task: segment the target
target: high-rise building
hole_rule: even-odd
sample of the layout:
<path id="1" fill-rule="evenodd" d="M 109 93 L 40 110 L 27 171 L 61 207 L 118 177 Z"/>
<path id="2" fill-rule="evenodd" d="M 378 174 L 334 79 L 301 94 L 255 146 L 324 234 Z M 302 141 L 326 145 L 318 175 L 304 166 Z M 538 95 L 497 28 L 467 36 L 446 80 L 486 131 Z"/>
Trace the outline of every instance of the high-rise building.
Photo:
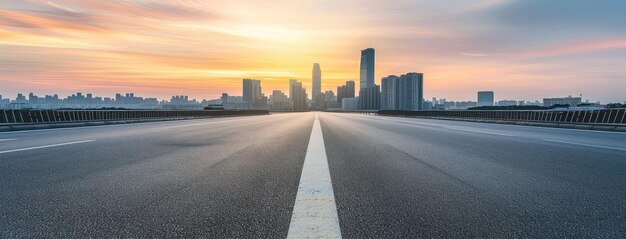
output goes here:
<path id="1" fill-rule="evenodd" d="M 375 52 L 373 48 L 368 48 L 361 51 L 360 74 L 359 109 L 362 110 L 378 110 L 380 107 L 380 86 L 376 85 L 374 80 L 375 74 Z"/>
<path id="2" fill-rule="evenodd" d="M 398 90 L 399 92 L 398 86 L 400 79 L 398 76 L 391 75 L 382 78 L 381 83 L 381 109 L 386 110 L 397 110 Z"/>
<path id="3" fill-rule="evenodd" d="M 375 84 L 375 50 L 372 48 L 368 48 L 361 51 L 360 74 L 360 90 L 368 87 L 373 87 Z"/>
<path id="4" fill-rule="evenodd" d="M 492 91 L 478 91 L 478 106 L 494 106 L 494 92 Z"/>
<path id="5" fill-rule="evenodd" d="M 337 102 L 340 103 L 341 103 L 343 98 L 354 98 L 355 96 L 355 82 L 353 81 L 346 81 L 346 84 L 341 86 L 338 86 L 337 89 Z"/>
<path id="6" fill-rule="evenodd" d="M 314 63 L 312 73 L 312 93 L 311 91 L 312 96 L 312 100 L 317 104 L 323 102 L 318 99 L 319 98 L 318 96 L 321 92 L 321 71 L 319 63 Z"/>
<path id="7" fill-rule="evenodd" d="M 341 108 L 341 103 L 340 105 L 337 101 L 337 98 L 334 92 L 332 91 L 324 91 L 326 92 L 322 93 L 324 96 L 324 108 L 322 109 L 337 108 Z"/>
<path id="8" fill-rule="evenodd" d="M 262 92 L 261 84 L 260 80 L 248 79 L 243 79 L 243 94 L 242 98 L 244 102 L 248 104 L 248 108 L 255 109 L 267 109 L 268 105 L 268 98 Z"/>
<path id="9" fill-rule="evenodd" d="M 355 96 L 355 82 L 353 81 L 346 81 L 345 95 L 343 96 L 346 98 L 354 98 Z"/>
<path id="10" fill-rule="evenodd" d="M 294 79 L 290 79 L 289 86 L 289 90 L 290 94 L 289 96 L 293 102 L 293 110 L 300 111 L 304 111 L 308 110 L 307 101 L 307 97 L 306 90 L 303 88 L 302 83 Z"/>
<path id="11" fill-rule="evenodd" d="M 221 98 L 220 98 L 223 105 L 227 104 L 228 103 L 228 99 L 229 97 L 228 93 L 222 93 Z"/>
<path id="12" fill-rule="evenodd" d="M 399 77 L 394 75 L 387 76 L 382 79 L 381 102 L 381 109 L 396 110 L 423 110 L 423 73 L 407 73 Z"/>
<path id="13" fill-rule="evenodd" d="M 423 73 L 415 73 L 413 72 L 401 75 L 400 79 L 398 98 L 398 110 L 423 110 Z"/>
<path id="14" fill-rule="evenodd" d="M 243 101 L 253 103 L 256 98 L 260 97 L 261 93 L 261 87 L 260 82 L 259 80 L 249 79 L 243 79 Z"/>
<path id="15" fill-rule="evenodd" d="M 359 97 L 359 110 L 376 110 L 380 109 L 380 86 L 378 85 L 374 85 L 374 86 L 363 88 L 360 89 Z"/>
<path id="16" fill-rule="evenodd" d="M 346 89 L 346 86 L 345 85 L 341 85 L 337 87 L 337 103 L 340 103 L 344 97 L 345 93 L 344 93 Z"/>
<path id="17" fill-rule="evenodd" d="M 271 109 L 274 110 L 293 110 L 293 101 L 286 96 L 282 91 L 278 90 L 274 90 L 270 98 L 271 105 Z"/>
<path id="18" fill-rule="evenodd" d="M 343 98 L 342 100 L 341 107 L 343 111 L 354 111 L 358 110 L 359 105 L 359 101 L 358 97 L 354 97 L 356 98 Z"/>
<path id="19" fill-rule="evenodd" d="M 320 93 L 318 99 L 318 103 L 316 103 L 316 108 L 319 110 L 325 110 L 329 108 L 341 108 L 341 107 L 339 103 L 337 103 L 337 99 L 334 92 L 332 91 L 327 91 Z"/>

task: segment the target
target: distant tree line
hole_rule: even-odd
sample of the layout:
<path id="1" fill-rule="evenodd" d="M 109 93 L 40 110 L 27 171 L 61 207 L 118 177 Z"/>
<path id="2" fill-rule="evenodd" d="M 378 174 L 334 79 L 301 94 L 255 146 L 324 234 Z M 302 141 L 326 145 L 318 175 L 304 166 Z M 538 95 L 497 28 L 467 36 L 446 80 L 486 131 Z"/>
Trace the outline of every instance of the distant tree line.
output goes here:
<path id="1" fill-rule="evenodd" d="M 467 109 L 469 110 L 545 110 L 557 108 L 566 108 L 570 106 L 569 104 L 557 104 L 552 106 L 548 107 L 532 105 L 512 106 L 487 106 L 473 107 Z"/>
<path id="2" fill-rule="evenodd" d="M 626 104 L 616 103 L 610 103 L 612 104 L 607 104 L 607 107 L 610 108 L 626 108 Z"/>

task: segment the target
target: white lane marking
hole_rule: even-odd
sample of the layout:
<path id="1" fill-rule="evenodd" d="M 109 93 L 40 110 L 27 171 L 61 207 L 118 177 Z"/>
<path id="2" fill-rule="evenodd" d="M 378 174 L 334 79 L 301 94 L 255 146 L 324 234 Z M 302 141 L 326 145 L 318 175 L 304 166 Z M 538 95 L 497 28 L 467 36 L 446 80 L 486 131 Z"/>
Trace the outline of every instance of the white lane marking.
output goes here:
<path id="1" fill-rule="evenodd" d="M 499 133 L 483 131 L 472 130 L 462 129 L 450 127 L 445 127 L 443 128 L 449 129 L 461 131 L 471 132 L 478 133 L 489 134 L 494 135 L 505 136 L 514 137 L 514 135 L 508 134 Z"/>
<path id="2" fill-rule="evenodd" d="M 16 140 L 16 138 L 10 138 L 6 139 L 0 139 L 0 142 L 11 141 Z"/>
<path id="3" fill-rule="evenodd" d="M 626 148 L 621 148 L 606 146 L 596 145 L 580 143 L 570 142 L 564 141 L 552 140 L 544 139 L 544 141 L 560 143 L 576 145 L 591 147 L 601 148 L 606 149 L 618 150 L 622 151 L 626 151 Z"/>
<path id="4" fill-rule="evenodd" d="M 335 200 L 321 128 L 317 114 L 316 114 L 300 180 L 287 238 L 341 238 L 341 233 Z"/>
<path id="5" fill-rule="evenodd" d="M 31 150 L 38 149 L 54 147 L 61 146 L 76 144 L 92 142 L 96 140 L 81 140 L 83 141 L 78 141 L 63 143 L 47 145 L 31 147 L 18 149 L 8 150 L 4 151 L 0 151 L 0 154 L 16 152 Z"/>

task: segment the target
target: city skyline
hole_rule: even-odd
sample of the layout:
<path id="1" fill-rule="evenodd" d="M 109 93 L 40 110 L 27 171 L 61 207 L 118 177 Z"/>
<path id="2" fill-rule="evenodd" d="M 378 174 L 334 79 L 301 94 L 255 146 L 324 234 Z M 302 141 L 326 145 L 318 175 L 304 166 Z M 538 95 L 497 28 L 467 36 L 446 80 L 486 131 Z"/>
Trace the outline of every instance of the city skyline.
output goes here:
<path id="1" fill-rule="evenodd" d="M 223 109 L 256 109 L 293 110 L 297 111 L 337 109 L 345 111 L 358 110 L 442 110 L 465 109 L 478 106 L 537 106 L 541 105 L 538 101 L 514 100 L 505 97 L 496 101 L 493 91 L 477 91 L 477 101 L 450 101 L 445 98 L 437 100 L 434 96 L 430 102 L 424 98 L 424 73 L 411 72 L 400 76 L 390 75 L 382 78 L 379 85 L 374 79 L 375 65 L 375 49 L 371 48 L 361 49 L 360 76 L 360 86 L 359 95 L 355 97 L 355 81 L 346 81 L 346 85 L 338 85 L 336 93 L 332 90 L 321 92 L 322 79 L 321 70 L 319 63 L 314 63 L 311 77 L 312 81 L 311 99 L 307 97 L 306 88 L 302 82 L 295 79 L 289 79 L 289 87 L 288 96 L 280 90 L 272 89 L 272 95 L 266 96 L 261 87 L 261 80 L 246 78 L 242 79 L 241 96 L 233 96 L 226 92 L 222 92 L 219 99 L 196 101 L 188 101 L 188 95 L 175 95 L 168 103 L 165 99 L 159 102 L 157 98 L 135 98 L 134 93 L 127 93 L 126 98 L 132 99 L 133 104 L 128 105 L 132 108 L 156 108 L 160 107 L 164 109 L 201 108 L 206 104 L 209 109 L 220 103 Z M 104 97 L 94 97 L 90 92 L 85 96 L 80 92 L 71 95 L 64 99 L 60 99 L 57 94 L 40 97 L 31 92 L 28 99 L 19 92 L 15 100 L 5 99 L 0 94 L 0 108 L 10 108 L 17 109 L 26 108 L 101 107 L 123 107 L 127 104 L 121 94 L 117 93 L 115 99 Z M 550 107 L 554 105 L 578 106 L 583 103 L 582 96 L 574 98 L 570 95 L 566 97 L 555 97 L 543 98 L 543 107 Z M 590 102 L 586 99 L 585 103 L 598 106 L 600 102 Z"/>
<path id="2" fill-rule="evenodd" d="M 615 1 L 586 2 L 582 1 L 512 1 L 508 0 L 468 1 L 443 1 L 346 2 L 339 4 L 320 2 L 285 2 L 278 8 L 260 1 L 243 3 L 235 1 L 212 4 L 203 1 L 167 3 L 154 1 L 127 1 L 105 2 L 89 0 L 57 0 L 44 2 L 18 1 L 0 3 L 0 50 L 4 53 L 0 57 L 0 95 L 12 96 L 20 92 L 42 94 L 50 92 L 66 95 L 79 91 L 109 96 L 120 91 L 130 91 L 163 99 L 173 95 L 184 94 L 194 98 L 218 98 L 223 91 L 239 95 L 242 78 L 252 78 L 264 81 L 264 94 L 270 95 L 275 88 L 284 92 L 289 88 L 283 82 L 293 79 L 301 80 L 305 88 L 311 90 L 311 63 L 317 62 L 324 66 L 324 81 L 321 91 L 331 90 L 349 80 L 359 81 L 359 62 L 357 50 L 372 47 L 378 50 L 375 83 L 380 84 L 381 77 L 400 72 L 423 72 L 429 76 L 425 86 L 425 98 L 436 96 L 456 100 L 473 100 L 476 90 L 489 89 L 513 99 L 531 99 L 582 94 L 593 102 L 623 102 L 625 71 L 626 33 L 621 25 L 626 17 L 613 9 L 623 9 L 626 4 Z M 525 14 L 516 13 L 515 9 L 524 9 Z M 550 14 L 555 11 L 564 12 L 558 15 Z"/>

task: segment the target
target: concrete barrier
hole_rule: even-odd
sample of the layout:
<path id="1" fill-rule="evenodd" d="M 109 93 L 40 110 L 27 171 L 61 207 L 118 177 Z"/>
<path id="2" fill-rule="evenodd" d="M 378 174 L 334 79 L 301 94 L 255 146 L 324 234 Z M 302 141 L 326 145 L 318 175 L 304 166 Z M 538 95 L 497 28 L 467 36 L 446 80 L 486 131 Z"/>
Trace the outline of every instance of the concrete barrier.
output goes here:
<path id="1" fill-rule="evenodd" d="M 47 129 L 51 128 L 50 125 L 51 124 L 30 124 L 28 125 L 12 125 L 10 126 L 12 130 L 17 130 L 15 131 L 22 130 L 34 130 L 43 129 Z"/>
<path id="2" fill-rule="evenodd" d="M 614 128 L 614 131 L 622 132 L 626 132 L 626 126 L 618 126 Z"/>
<path id="3" fill-rule="evenodd" d="M 531 126 L 548 127 L 558 127 L 558 124 L 554 123 L 537 122 L 531 122 L 527 125 Z"/>
<path id="4" fill-rule="evenodd" d="M 62 123 L 50 124 L 51 128 L 60 128 L 77 127 L 81 127 L 86 126 L 86 123 L 82 122 L 78 122 L 80 123 Z"/>
<path id="5" fill-rule="evenodd" d="M 593 129 L 593 125 L 577 125 L 573 128 L 578 129 L 582 129 L 589 130 Z"/>
<path id="6" fill-rule="evenodd" d="M 107 121 L 104 123 L 108 125 L 119 124 L 124 124 L 128 122 L 124 120 L 117 120 L 115 121 Z"/>
<path id="7" fill-rule="evenodd" d="M 12 131 L 11 127 L 9 126 L 0 126 L 0 132 L 3 132 Z"/>
<path id="8" fill-rule="evenodd" d="M 559 124 L 558 127 L 561 128 L 568 128 L 572 129 L 575 128 L 576 125 L 574 124 Z"/>
<path id="9" fill-rule="evenodd" d="M 596 125 L 595 125 L 591 128 L 594 130 L 608 131 L 612 131 L 617 127 L 613 126 Z"/>

